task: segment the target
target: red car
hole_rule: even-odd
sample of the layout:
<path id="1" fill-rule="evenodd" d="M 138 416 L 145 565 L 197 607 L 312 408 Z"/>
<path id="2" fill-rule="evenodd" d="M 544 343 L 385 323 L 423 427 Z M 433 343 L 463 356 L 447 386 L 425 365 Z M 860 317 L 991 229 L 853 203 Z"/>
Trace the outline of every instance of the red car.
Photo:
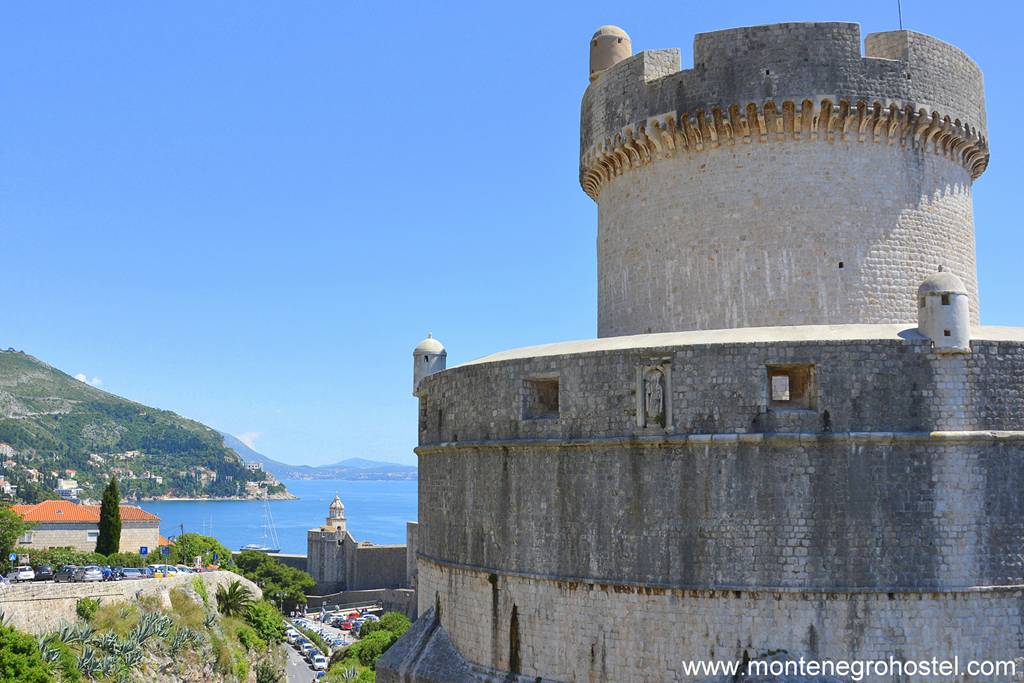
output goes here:
<path id="1" fill-rule="evenodd" d="M 350 631 L 353 627 L 353 622 L 346 620 L 340 624 L 339 628 L 343 631 Z"/>

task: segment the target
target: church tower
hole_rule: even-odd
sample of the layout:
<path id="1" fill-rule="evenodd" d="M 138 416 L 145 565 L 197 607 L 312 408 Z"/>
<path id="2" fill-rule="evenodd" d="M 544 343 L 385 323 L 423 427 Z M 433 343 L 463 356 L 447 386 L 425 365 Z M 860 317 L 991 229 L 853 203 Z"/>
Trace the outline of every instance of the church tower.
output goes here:
<path id="1" fill-rule="evenodd" d="M 325 528 L 335 530 L 343 534 L 346 530 L 346 522 L 344 506 L 337 494 L 329 507 L 329 514 L 326 519 Z"/>

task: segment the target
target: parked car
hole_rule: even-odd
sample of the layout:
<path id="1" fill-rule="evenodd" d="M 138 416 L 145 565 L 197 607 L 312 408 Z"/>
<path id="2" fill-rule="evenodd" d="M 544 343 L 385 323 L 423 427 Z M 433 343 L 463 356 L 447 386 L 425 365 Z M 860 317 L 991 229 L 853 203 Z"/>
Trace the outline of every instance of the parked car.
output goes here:
<path id="1" fill-rule="evenodd" d="M 99 582 L 103 581 L 103 573 L 100 567 L 94 565 L 81 567 L 75 572 L 73 580 L 77 582 Z"/>
<path id="2" fill-rule="evenodd" d="M 41 565 L 35 568 L 35 581 L 41 581 L 52 580 L 54 577 L 54 571 L 52 567 L 48 565 Z"/>
<path id="3" fill-rule="evenodd" d="M 161 564 L 150 565 L 150 567 L 153 571 L 154 578 L 161 578 L 175 576 L 179 573 L 179 570 L 175 567 L 171 565 Z"/>
<path id="4" fill-rule="evenodd" d="M 116 575 L 116 580 L 140 580 L 144 578 L 143 572 L 140 568 L 132 567 L 124 567 L 119 570 Z"/>
<path id="5" fill-rule="evenodd" d="M 326 657 L 322 654 L 315 654 L 311 661 L 312 666 L 314 670 L 326 670 L 328 661 Z"/>
<path id="6" fill-rule="evenodd" d="M 12 583 L 16 582 L 33 581 L 35 578 L 34 570 L 28 566 L 20 566 L 10 572 L 7 577 Z"/>
<path id="7" fill-rule="evenodd" d="M 59 571 L 55 572 L 53 577 L 55 582 L 70 582 L 75 580 L 74 576 L 78 569 L 77 565 L 64 565 Z"/>

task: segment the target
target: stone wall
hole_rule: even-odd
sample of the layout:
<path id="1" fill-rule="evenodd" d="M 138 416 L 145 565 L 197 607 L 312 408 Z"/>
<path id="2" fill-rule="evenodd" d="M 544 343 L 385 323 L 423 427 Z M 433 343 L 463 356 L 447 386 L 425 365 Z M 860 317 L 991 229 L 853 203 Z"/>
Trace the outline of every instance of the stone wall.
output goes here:
<path id="1" fill-rule="evenodd" d="M 97 598 L 104 602 L 132 601 L 145 596 L 155 596 L 165 607 L 170 608 L 169 590 L 175 589 L 192 590 L 193 581 L 198 579 L 206 585 L 208 594 L 212 597 L 218 587 L 238 580 L 258 598 L 263 597 L 260 588 L 247 579 L 228 571 L 217 571 L 167 578 L 112 582 L 80 583 L 48 583 L 16 584 L 0 592 L 0 609 L 9 623 L 20 630 L 35 634 L 47 632 L 59 628 L 61 624 L 73 622 L 77 619 L 76 610 L 77 601 L 84 597 Z"/>
<path id="2" fill-rule="evenodd" d="M 970 173 L 941 156 L 894 146 L 836 142 L 729 146 L 695 154 L 677 155 L 615 178 L 599 196 L 598 254 L 599 336 L 700 329 L 835 323 L 917 323 L 916 287 L 941 265 L 967 284 L 975 323 L 979 312 Z"/>
<path id="3" fill-rule="evenodd" d="M 462 656 L 477 666 L 499 671 L 515 670 L 522 678 L 508 677 L 499 680 L 612 681 L 619 683 L 647 683 L 651 681 L 690 681 L 680 672 L 684 660 L 742 661 L 784 651 L 794 658 L 849 660 L 866 659 L 928 660 L 960 657 L 961 662 L 1017 660 L 1017 672 L 1023 670 L 1024 589 L 915 593 L 897 592 L 696 590 L 662 589 L 629 585 L 522 577 L 420 561 L 420 613 L 434 606 L 440 595 L 441 622 Z"/>
<path id="4" fill-rule="evenodd" d="M 498 354 L 428 377 L 421 386 L 418 597 L 420 613 L 439 605 L 439 627 L 472 666 L 503 672 L 515 667 L 525 680 L 678 680 L 682 659 L 755 657 L 782 649 L 796 657 L 1013 658 L 1024 652 L 1024 568 L 1019 557 L 1024 535 L 1024 331 L 974 327 L 970 354 L 940 355 L 915 330 L 879 325 L 682 333 L 596 340 Z M 770 398 L 769 368 L 810 368 L 807 406 L 781 407 Z M 529 382 L 558 380 L 556 414 L 531 418 Z M 664 372 L 662 415 L 648 415 L 645 372 L 653 367 Z"/>
<path id="5" fill-rule="evenodd" d="M 987 164 L 983 83 L 979 67 L 958 49 L 928 36 L 905 31 L 871 35 L 861 58 L 859 28 L 852 23 L 774 25 L 699 34 L 694 42 L 694 68 L 680 71 L 677 51 L 647 51 L 617 64 L 592 83 L 584 96 L 581 126 L 581 183 L 599 205 L 598 261 L 599 337 L 684 330 L 807 324 L 916 322 L 915 290 L 920 281 L 941 266 L 959 276 L 969 288 L 973 321 L 979 321 L 971 185 Z"/>
<path id="6" fill-rule="evenodd" d="M 308 596 L 307 603 L 307 608 L 314 611 L 319 609 L 322 605 L 326 605 L 329 610 L 340 606 L 380 602 L 384 612 L 395 611 L 405 614 L 415 620 L 417 613 L 417 606 L 416 591 L 409 589 L 372 589 L 364 590 L 344 591 L 327 595 L 316 595 Z"/>
<path id="7" fill-rule="evenodd" d="M 79 523 L 57 522 L 37 523 L 31 531 L 32 543 L 19 545 L 19 553 L 23 550 L 30 554 L 33 549 L 60 548 L 71 548 L 89 553 L 95 551 L 98 527 L 96 523 L 83 522 Z M 120 539 L 120 551 L 125 552 L 137 552 L 141 546 L 146 546 L 153 552 L 159 545 L 159 521 L 123 521 Z"/>
<path id="8" fill-rule="evenodd" d="M 796 100 L 819 97 L 878 100 L 937 111 L 975 127 L 984 135 L 986 127 L 983 78 L 978 65 L 958 48 L 934 37 L 906 30 L 873 34 L 866 37 L 866 56 L 861 57 L 859 25 L 853 23 L 827 22 L 775 24 L 697 34 L 694 40 L 693 68 L 681 70 L 678 49 L 644 51 L 615 65 L 587 88 L 582 101 L 581 152 L 631 127 L 667 112 L 691 112 L 754 102 Z"/>
<path id="9" fill-rule="evenodd" d="M 408 585 L 406 574 L 406 545 L 359 545 L 355 552 L 355 559 L 348 585 L 349 590 L 360 590 L 382 588 L 400 588 Z"/>

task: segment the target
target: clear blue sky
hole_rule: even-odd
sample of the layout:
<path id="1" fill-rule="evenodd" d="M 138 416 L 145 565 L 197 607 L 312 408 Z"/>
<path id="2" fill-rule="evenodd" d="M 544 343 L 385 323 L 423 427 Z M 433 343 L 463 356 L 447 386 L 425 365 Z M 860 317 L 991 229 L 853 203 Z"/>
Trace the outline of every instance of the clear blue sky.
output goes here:
<path id="1" fill-rule="evenodd" d="M 253 440 L 258 450 L 286 462 L 318 464 L 356 455 L 413 463 L 417 408 L 410 394 L 411 350 L 429 329 L 448 346 L 450 365 L 505 348 L 594 335 L 596 330 L 595 207 L 577 185 L 579 99 L 587 84 L 587 40 L 598 25 L 615 22 L 631 33 L 635 50 L 681 46 L 686 67 L 694 32 L 788 20 L 860 21 L 863 33 L 897 28 L 896 0 L 844 5 L 820 2 L 752 3 L 466 3 L 290 2 L 6 3 L 0 10 L 0 258 L 4 294 L 0 311 L 0 347 L 14 346 L 128 398 L 177 412 Z M 1024 90 L 1019 51 L 1024 14 L 1015 3 L 904 1 L 904 26 L 954 42 L 979 62 L 986 77 L 992 164 L 974 189 L 984 323 L 1024 325 L 1020 278 L 1024 239 L 1019 215 L 1022 145 L 1018 119 Z"/>

